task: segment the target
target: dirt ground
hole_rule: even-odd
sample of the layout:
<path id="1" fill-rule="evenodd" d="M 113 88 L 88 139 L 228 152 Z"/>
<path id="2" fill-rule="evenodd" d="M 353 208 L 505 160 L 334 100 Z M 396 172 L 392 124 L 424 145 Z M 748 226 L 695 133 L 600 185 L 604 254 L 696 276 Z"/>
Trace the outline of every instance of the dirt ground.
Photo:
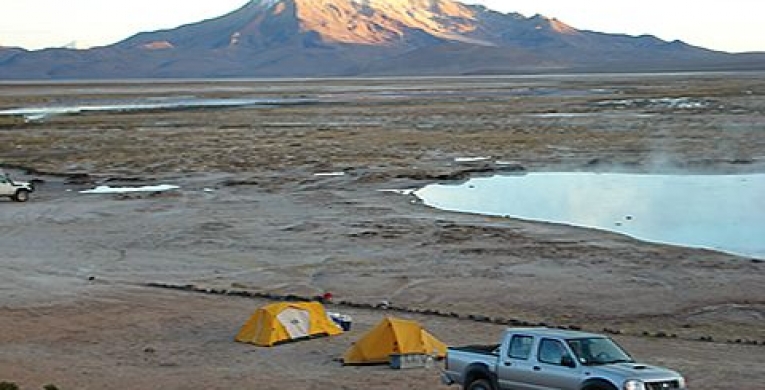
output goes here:
<path id="1" fill-rule="evenodd" d="M 218 389 L 441 388 L 437 368 L 397 371 L 382 367 L 342 367 L 336 359 L 365 331 L 387 314 L 417 319 L 449 345 L 496 341 L 507 323 L 578 327 L 599 333 L 606 329 L 640 360 L 682 371 L 693 389 L 763 389 L 765 373 L 765 261 L 709 251 L 648 243 L 601 231 L 428 209 L 413 197 L 379 190 L 416 188 L 434 182 L 458 181 L 471 175 L 526 171 L 585 171 L 730 173 L 765 172 L 765 75 L 758 73 L 680 75 L 607 75 L 494 78 L 240 81 L 215 82 L 7 84 L 0 91 L 0 109 L 45 104 L 90 104 L 183 96 L 299 98 L 312 102 L 300 105 L 64 115 L 27 123 L 18 118 L 0 118 L 0 161 L 15 178 L 42 180 L 29 203 L 0 200 L 0 292 L 0 379 L 33 390 L 51 382 L 62 389 Z M 349 334 L 266 349 L 232 342 L 238 328 L 265 300 L 153 288 L 151 282 L 308 297 L 331 291 L 337 301 L 374 305 L 383 301 L 421 314 L 334 305 L 330 309 L 354 316 L 353 330 Z M 181 189 L 160 194 L 88 195 L 77 192 L 98 185 L 163 184 L 179 185 Z M 488 156 L 511 164 L 455 162 L 456 157 Z M 456 314 L 459 318 L 432 315 L 434 311 Z"/>

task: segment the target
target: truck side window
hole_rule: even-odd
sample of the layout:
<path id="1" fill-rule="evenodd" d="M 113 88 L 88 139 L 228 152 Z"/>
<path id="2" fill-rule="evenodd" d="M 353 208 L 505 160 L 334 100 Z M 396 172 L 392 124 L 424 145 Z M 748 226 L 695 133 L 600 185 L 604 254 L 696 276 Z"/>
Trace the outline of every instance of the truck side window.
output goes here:
<path id="1" fill-rule="evenodd" d="M 542 339 L 539 346 L 538 355 L 538 361 L 549 364 L 562 365 L 562 358 L 570 355 L 566 351 L 562 343 L 556 340 L 548 339 Z"/>
<path id="2" fill-rule="evenodd" d="M 532 348 L 533 341 L 533 337 L 529 336 L 523 336 L 516 335 L 512 336 L 508 350 L 508 357 L 517 359 L 521 359 L 525 360 L 528 359 Z"/>

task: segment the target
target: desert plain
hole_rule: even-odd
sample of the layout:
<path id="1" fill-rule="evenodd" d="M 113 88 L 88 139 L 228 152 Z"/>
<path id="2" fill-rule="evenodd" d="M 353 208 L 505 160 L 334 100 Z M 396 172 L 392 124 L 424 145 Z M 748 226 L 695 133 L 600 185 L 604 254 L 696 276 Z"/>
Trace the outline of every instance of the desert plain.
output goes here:
<path id="1" fill-rule="evenodd" d="M 438 367 L 397 371 L 384 367 L 345 367 L 337 360 L 356 339 L 386 315 L 415 319 L 448 345 L 496 342 L 506 326 L 545 324 L 609 333 L 639 360 L 682 371 L 692 389 L 763 389 L 765 380 L 765 261 L 718 252 L 645 242 L 609 232 L 500 217 L 452 213 L 429 208 L 413 196 L 386 191 L 419 188 L 428 184 L 458 182 L 472 176 L 551 171 L 662 173 L 765 173 L 765 74 L 758 73 L 657 74 L 423 78 L 5 83 L 0 91 L 0 108 L 112 104 L 147 100 L 263 98 L 290 104 L 94 112 L 32 118 L 0 115 L 0 162 L 13 179 L 37 179 L 37 190 L 26 204 L 0 200 L 0 379 L 30 390 L 53 384 L 61 389 L 360 389 L 447 389 L 438 380 Z M 353 316 L 352 331 L 340 336 L 265 348 L 233 342 L 234 335 L 256 308 L 270 302 L 264 295 L 311 297 L 330 291 L 334 297 L 328 309 Z M 81 194 L 97 185 L 132 186 L 174 184 L 181 188 L 161 193 Z M 216 293 L 157 288 L 150 284 L 187 286 Z"/>

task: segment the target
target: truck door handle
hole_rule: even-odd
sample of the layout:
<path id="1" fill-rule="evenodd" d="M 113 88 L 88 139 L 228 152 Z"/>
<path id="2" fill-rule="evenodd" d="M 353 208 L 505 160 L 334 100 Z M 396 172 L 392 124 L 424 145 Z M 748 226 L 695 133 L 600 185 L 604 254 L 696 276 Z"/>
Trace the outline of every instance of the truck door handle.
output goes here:
<path id="1" fill-rule="evenodd" d="M 535 371 L 540 371 L 541 369 L 542 368 L 538 366 L 534 366 L 533 369 Z"/>
<path id="2" fill-rule="evenodd" d="M 512 362 L 507 361 L 503 363 L 505 364 L 503 365 L 508 366 L 512 366 Z"/>

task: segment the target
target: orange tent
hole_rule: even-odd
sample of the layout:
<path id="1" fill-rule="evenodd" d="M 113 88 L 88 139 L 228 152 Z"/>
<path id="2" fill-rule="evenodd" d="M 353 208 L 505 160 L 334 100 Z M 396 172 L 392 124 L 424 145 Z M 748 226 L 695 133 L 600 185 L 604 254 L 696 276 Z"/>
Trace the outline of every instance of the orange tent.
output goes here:
<path id="1" fill-rule="evenodd" d="M 446 345 L 424 330 L 419 322 L 387 317 L 355 343 L 345 354 L 343 360 L 345 364 L 373 364 L 388 363 L 391 354 L 418 354 L 429 355 L 439 358 L 446 357 Z"/>
<path id="2" fill-rule="evenodd" d="M 327 315 L 322 304 L 318 302 L 283 302 L 267 305 L 257 310 L 243 326 L 236 337 L 236 341 L 254 344 L 260 346 L 272 346 L 287 342 L 320 336 L 329 336 L 343 333 L 342 329 L 333 322 Z"/>

